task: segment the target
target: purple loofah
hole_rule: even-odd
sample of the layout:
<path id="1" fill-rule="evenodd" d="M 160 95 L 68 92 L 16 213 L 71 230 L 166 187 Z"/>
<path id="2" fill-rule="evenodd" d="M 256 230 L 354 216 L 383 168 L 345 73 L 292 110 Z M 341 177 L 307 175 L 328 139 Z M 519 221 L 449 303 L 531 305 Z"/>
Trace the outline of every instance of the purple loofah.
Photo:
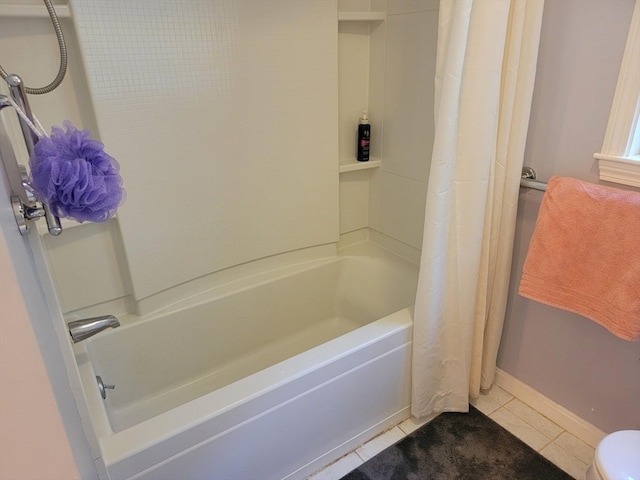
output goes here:
<path id="1" fill-rule="evenodd" d="M 118 162 L 106 153 L 102 143 L 92 139 L 88 130 L 77 130 L 69 121 L 65 121 L 66 132 L 57 127 L 53 127 L 51 136 L 41 138 L 36 144 L 30 161 L 32 185 L 41 201 L 49 205 L 52 212 L 59 217 L 69 217 L 79 221 L 103 222 L 111 218 L 124 197 Z"/>

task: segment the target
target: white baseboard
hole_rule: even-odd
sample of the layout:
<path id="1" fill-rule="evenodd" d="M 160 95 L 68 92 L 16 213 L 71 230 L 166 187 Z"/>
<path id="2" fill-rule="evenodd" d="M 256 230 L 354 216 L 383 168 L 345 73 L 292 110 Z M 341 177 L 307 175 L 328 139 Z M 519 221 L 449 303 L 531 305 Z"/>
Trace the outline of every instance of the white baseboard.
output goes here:
<path id="1" fill-rule="evenodd" d="M 595 448 L 599 442 L 607 434 L 601 430 L 550 399 L 531 387 L 516 378 L 497 368 L 496 375 L 495 384 L 512 395 L 528 405 L 567 431 L 591 446 Z"/>

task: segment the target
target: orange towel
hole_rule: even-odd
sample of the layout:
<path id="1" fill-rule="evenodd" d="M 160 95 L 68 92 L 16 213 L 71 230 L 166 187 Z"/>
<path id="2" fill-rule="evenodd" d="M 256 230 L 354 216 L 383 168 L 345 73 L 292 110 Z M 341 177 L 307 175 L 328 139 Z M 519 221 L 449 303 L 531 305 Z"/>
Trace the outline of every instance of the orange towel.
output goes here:
<path id="1" fill-rule="evenodd" d="M 579 314 L 597 322 L 619 337 L 631 341 L 640 339 L 640 193 L 609 188 L 566 177 L 552 177 L 543 198 L 524 266 L 519 293 L 528 298 Z"/>

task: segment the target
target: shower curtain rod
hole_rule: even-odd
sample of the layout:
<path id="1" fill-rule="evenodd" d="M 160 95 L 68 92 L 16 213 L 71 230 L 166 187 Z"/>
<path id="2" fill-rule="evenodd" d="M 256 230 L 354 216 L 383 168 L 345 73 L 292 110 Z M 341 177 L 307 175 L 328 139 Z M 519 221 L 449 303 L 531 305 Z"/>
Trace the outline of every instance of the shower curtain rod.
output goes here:
<path id="1" fill-rule="evenodd" d="M 522 170 L 520 185 L 521 188 L 528 188 L 541 191 L 546 191 L 547 187 L 547 182 L 536 181 L 536 174 L 534 170 L 530 167 L 525 166 Z"/>

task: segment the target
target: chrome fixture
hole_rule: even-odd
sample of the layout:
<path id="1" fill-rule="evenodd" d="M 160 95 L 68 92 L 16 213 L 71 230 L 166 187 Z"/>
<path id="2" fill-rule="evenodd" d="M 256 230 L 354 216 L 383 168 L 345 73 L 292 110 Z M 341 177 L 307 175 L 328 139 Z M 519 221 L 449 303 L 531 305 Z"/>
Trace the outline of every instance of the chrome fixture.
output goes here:
<path id="1" fill-rule="evenodd" d="M 106 399 L 106 390 L 109 389 L 115 389 L 115 385 L 107 385 L 105 384 L 100 376 L 96 376 L 96 380 L 98 384 L 98 386 L 102 399 Z"/>
<path id="2" fill-rule="evenodd" d="M 62 232 L 59 218 L 50 211 L 47 205 L 37 201 L 34 193 L 25 167 L 18 164 L 10 144 L 10 140 L 3 128 L 0 132 L 0 144 L 4 144 L 5 148 L 0 151 L 0 155 L 12 192 L 11 200 L 15 218 L 19 230 L 22 235 L 28 234 L 30 225 L 29 221 L 44 217 L 47 223 L 49 234 L 56 236 Z M 8 84 L 11 98 L 0 94 L 0 110 L 9 106 L 13 106 L 13 101 L 24 113 L 30 122 L 34 119 L 26 95 L 23 83 L 19 76 L 12 74 L 5 79 Z M 31 156 L 38 137 L 30 128 L 27 121 L 18 114 L 18 119 L 22 132 L 27 152 Z"/>
<path id="3" fill-rule="evenodd" d="M 52 4 L 51 0 L 43 0 L 53 25 L 54 31 L 57 38 L 60 55 L 59 71 L 55 78 L 51 83 L 44 87 L 38 88 L 33 88 L 25 87 L 26 93 L 34 95 L 46 94 L 52 91 L 58 87 L 64 78 L 67 69 L 68 59 L 67 49 L 61 26 L 58 17 Z M 7 71 L 0 65 L 0 77 L 5 80 L 9 75 Z"/>
<path id="4" fill-rule="evenodd" d="M 118 319 L 112 315 L 107 315 L 95 317 L 68 322 L 68 327 L 70 335 L 74 343 L 79 342 L 96 334 L 110 327 L 115 328 L 120 326 Z"/>
<path id="5" fill-rule="evenodd" d="M 21 235 L 27 235 L 30 227 L 30 221 L 44 217 L 50 234 L 56 236 L 60 234 L 62 230 L 59 218 L 52 213 L 46 204 L 38 202 L 29 183 L 29 178 L 25 168 L 17 163 L 9 138 L 4 129 L 0 129 L 0 146 L 4 146 L 4 151 L 0 151 L 0 163 L 4 164 L 5 172 L 9 182 L 11 191 L 11 201 L 16 222 Z M 18 118 L 24 139 L 28 155 L 32 155 L 34 146 L 38 139 L 34 132 L 30 130 L 29 122 L 33 123 L 34 119 L 26 94 L 46 94 L 57 88 L 61 83 L 66 73 L 68 61 L 67 49 L 60 24 L 51 0 L 43 0 L 53 25 L 57 39 L 60 52 L 60 61 L 58 73 L 51 83 L 41 88 L 30 88 L 25 86 L 22 80 L 18 75 L 10 74 L 0 65 L 0 78 L 6 81 L 9 87 L 10 98 L 4 95 L 0 95 L 0 109 L 9 106 L 13 106 L 23 112 L 26 120 L 19 113 Z"/>
<path id="6" fill-rule="evenodd" d="M 522 168 L 520 184 L 521 187 L 533 189 L 535 190 L 546 191 L 548 185 L 544 182 L 538 181 L 536 179 L 536 173 L 534 169 L 526 166 Z"/>

